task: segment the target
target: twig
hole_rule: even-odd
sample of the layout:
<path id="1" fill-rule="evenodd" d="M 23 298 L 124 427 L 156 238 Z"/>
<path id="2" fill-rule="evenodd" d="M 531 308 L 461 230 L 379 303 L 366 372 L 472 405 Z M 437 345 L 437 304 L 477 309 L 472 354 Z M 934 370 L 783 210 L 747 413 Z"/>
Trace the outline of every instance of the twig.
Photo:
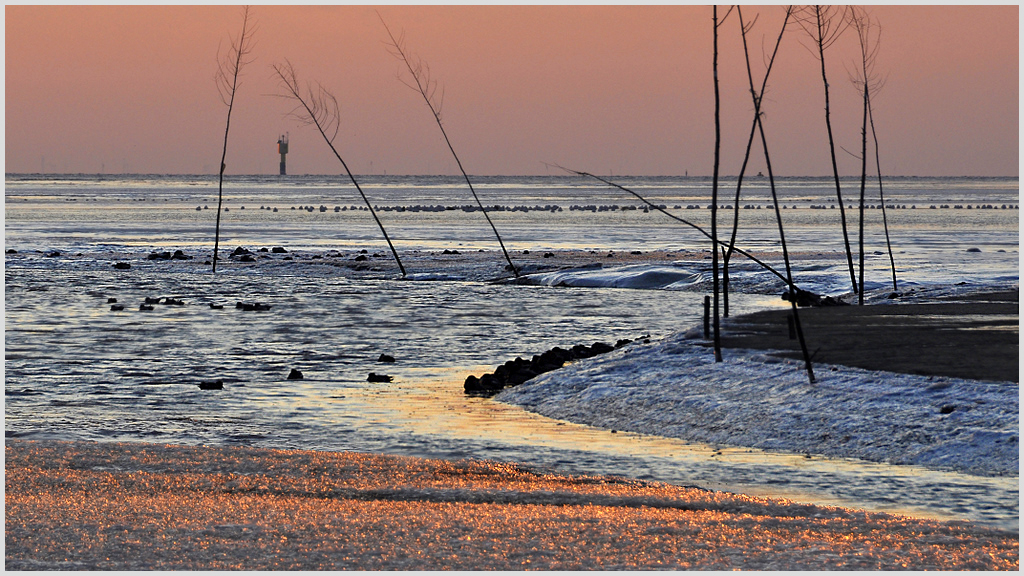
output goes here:
<path id="1" fill-rule="evenodd" d="M 215 229 L 215 244 L 212 263 L 212 273 L 216 274 L 216 269 L 219 258 L 219 238 L 221 214 L 223 199 L 223 184 L 226 167 L 226 157 L 231 115 L 239 82 L 239 77 L 242 67 L 253 60 L 245 58 L 252 52 L 252 36 L 256 30 L 249 27 L 250 13 L 250 7 L 244 6 L 242 12 L 242 28 L 239 37 L 231 42 L 231 47 L 226 57 L 222 59 L 218 56 L 218 69 L 214 79 L 222 101 L 228 107 L 221 162 L 219 171 L 218 202 Z"/>
<path id="2" fill-rule="evenodd" d="M 473 196 L 496 237 L 512 272 L 518 279 L 519 273 L 517 268 L 513 263 L 500 235 L 483 204 L 477 194 L 453 147 L 444 127 L 441 116 L 444 92 L 443 88 L 438 96 L 438 82 L 430 77 L 429 66 L 420 59 L 412 57 L 405 47 L 404 34 L 396 39 L 378 11 L 378 15 L 390 39 L 389 50 L 391 54 L 404 63 L 412 79 L 411 83 L 399 77 L 403 83 L 420 94 L 429 108 Z"/>
<path id="3" fill-rule="evenodd" d="M 289 115 L 306 125 L 315 125 L 329 147 L 341 164 L 367 206 L 382 233 L 394 256 L 403 276 L 406 276 L 406 271 L 394 246 L 376 212 L 346 163 L 332 143 L 340 126 L 340 113 L 337 99 L 322 84 L 317 83 L 315 91 L 312 85 L 307 84 L 304 95 L 293 66 L 286 60 L 284 64 L 275 64 L 273 67 L 287 93 L 282 97 L 299 102 Z"/>

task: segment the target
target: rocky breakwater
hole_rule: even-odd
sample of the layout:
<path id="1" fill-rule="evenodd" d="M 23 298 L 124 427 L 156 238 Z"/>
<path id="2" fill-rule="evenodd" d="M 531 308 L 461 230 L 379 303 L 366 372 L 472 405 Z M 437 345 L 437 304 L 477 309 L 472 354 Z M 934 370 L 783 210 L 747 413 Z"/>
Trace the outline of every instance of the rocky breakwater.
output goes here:
<path id="1" fill-rule="evenodd" d="M 534 355 L 530 361 L 519 357 L 508 361 L 497 367 L 493 373 L 488 373 L 481 376 L 470 375 L 465 380 L 464 389 L 467 394 L 493 395 L 505 388 L 519 385 L 543 373 L 552 371 L 562 367 L 568 362 L 588 358 L 610 352 L 633 341 L 629 339 L 621 339 L 614 345 L 601 342 L 596 342 L 590 346 L 576 345 L 569 349 L 555 347 L 539 355 Z"/>

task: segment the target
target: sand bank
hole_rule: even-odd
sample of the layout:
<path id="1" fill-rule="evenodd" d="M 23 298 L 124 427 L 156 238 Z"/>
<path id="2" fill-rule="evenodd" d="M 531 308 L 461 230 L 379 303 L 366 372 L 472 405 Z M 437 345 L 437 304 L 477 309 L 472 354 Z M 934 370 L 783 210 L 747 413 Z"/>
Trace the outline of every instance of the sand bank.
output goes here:
<path id="1" fill-rule="evenodd" d="M 1012 291 L 951 298 L 944 301 L 908 304 L 800 308 L 799 315 L 809 350 L 815 363 L 836 364 L 873 370 L 930 376 L 943 376 L 978 380 L 1019 382 L 1019 291 Z M 802 359 L 798 341 L 790 339 L 787 319 L 789 308 L 754 313 L 732 319 L 723 325 L 723 347 L 787 351 L 780 355 Z"/>
<path id="2" fill-rule="evenodd" d="M 19 440 L 6 441 L 6 569 L 250 569 L 757 569 L 802 570 L 841 569 L 1019 569 L 1018 536 L 962 523 L 944 523 L 705 491 L 700 489 L 606 477 L 574 477 L 543 473 L 508 464 L 467 461 L 443 461 L 365 454 Z"/>

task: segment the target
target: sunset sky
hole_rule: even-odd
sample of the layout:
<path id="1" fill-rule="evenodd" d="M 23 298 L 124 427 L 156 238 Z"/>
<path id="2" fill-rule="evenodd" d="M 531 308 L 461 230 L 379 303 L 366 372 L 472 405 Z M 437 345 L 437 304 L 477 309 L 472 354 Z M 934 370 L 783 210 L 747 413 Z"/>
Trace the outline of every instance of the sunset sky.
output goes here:
<path id="1" fill-rule="evenodd" d="M 283 99 L 270 65 L 289 59 L 303 81 L 320 82 L 337 96 L 344 121 L 334 144 L 355 173 L 454 174 L 458 171 L 423 100 L 397 79 L 402 65 L 388 53 L 378 11 L 444 87 L 444 125 L 469 174 L 558 174 L 546 162 L 606 175 L 708 175 L 712 172 L 714 135 L 711 6 L 547 6 L 256 6 L 255 60 L 245 68 L 231 125 L 227 174 L 277 173 L 277 137 L 287 132 L 291 141 L 288 165 L 290 174 L 334 174 L 342 169 L 317 132 L 287 116 L 293 105 Z M 215 173 L 220 158 L 226 113 L 214 83 L 218 55 L 240 31 L 242 9 L 237 6 L 6 6 L 5 172 L 10 173 Z M 873 103 L 884 175 L 1019 175 L 1019 7 L 1013 6 L 870 6 L 884 31 L 876 69 L 888 79 Z M 831 174 L 820 69 L 799 26 L 787 29 L 763 106 L 773 167 L 779 175 Z M 753 114 L 735 11 L 720 29 L 724 174 L 737 174 Z M 859 171 L 861 104 L 849 77 L 860 59 L 856 36 L 850 30 L 825 54 L 832 94 L 833 123 L 843 175 Z M 749 37 L 758 85 L 764 69 L 761 53 L 773 46 L 785 11 L 779 6 L 746 7 L 744 20 L 761 15 Z M 760 150 L 750 170 L 765 170 Z"/>

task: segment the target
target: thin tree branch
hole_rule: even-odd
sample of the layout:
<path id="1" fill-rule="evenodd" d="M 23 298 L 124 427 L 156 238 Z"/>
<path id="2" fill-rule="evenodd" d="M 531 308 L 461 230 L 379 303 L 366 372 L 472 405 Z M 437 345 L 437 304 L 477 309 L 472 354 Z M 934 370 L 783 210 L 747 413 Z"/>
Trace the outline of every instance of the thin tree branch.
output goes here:
<path id="1" fill-rule="evenodd" d="M 284 64 L 274 64 L 273 68 L 286 92 L 282 97 L 298 103 L 289 115 L 308 125 L 312 125 L 316 127 L 333 153 L 342 165 L 346 173 L 364 201 L 387 242 L 404 277 L 406 271 L 394 246 L 375 210 L 348 166 L 335 147 L 333 141 L 340 125 L 340 114 L 337 99 L 323 85 L 318 83 L 315 88 L 307 83 L 305 93 L 302 89 L 293 66 L 286 60 Z"/>

